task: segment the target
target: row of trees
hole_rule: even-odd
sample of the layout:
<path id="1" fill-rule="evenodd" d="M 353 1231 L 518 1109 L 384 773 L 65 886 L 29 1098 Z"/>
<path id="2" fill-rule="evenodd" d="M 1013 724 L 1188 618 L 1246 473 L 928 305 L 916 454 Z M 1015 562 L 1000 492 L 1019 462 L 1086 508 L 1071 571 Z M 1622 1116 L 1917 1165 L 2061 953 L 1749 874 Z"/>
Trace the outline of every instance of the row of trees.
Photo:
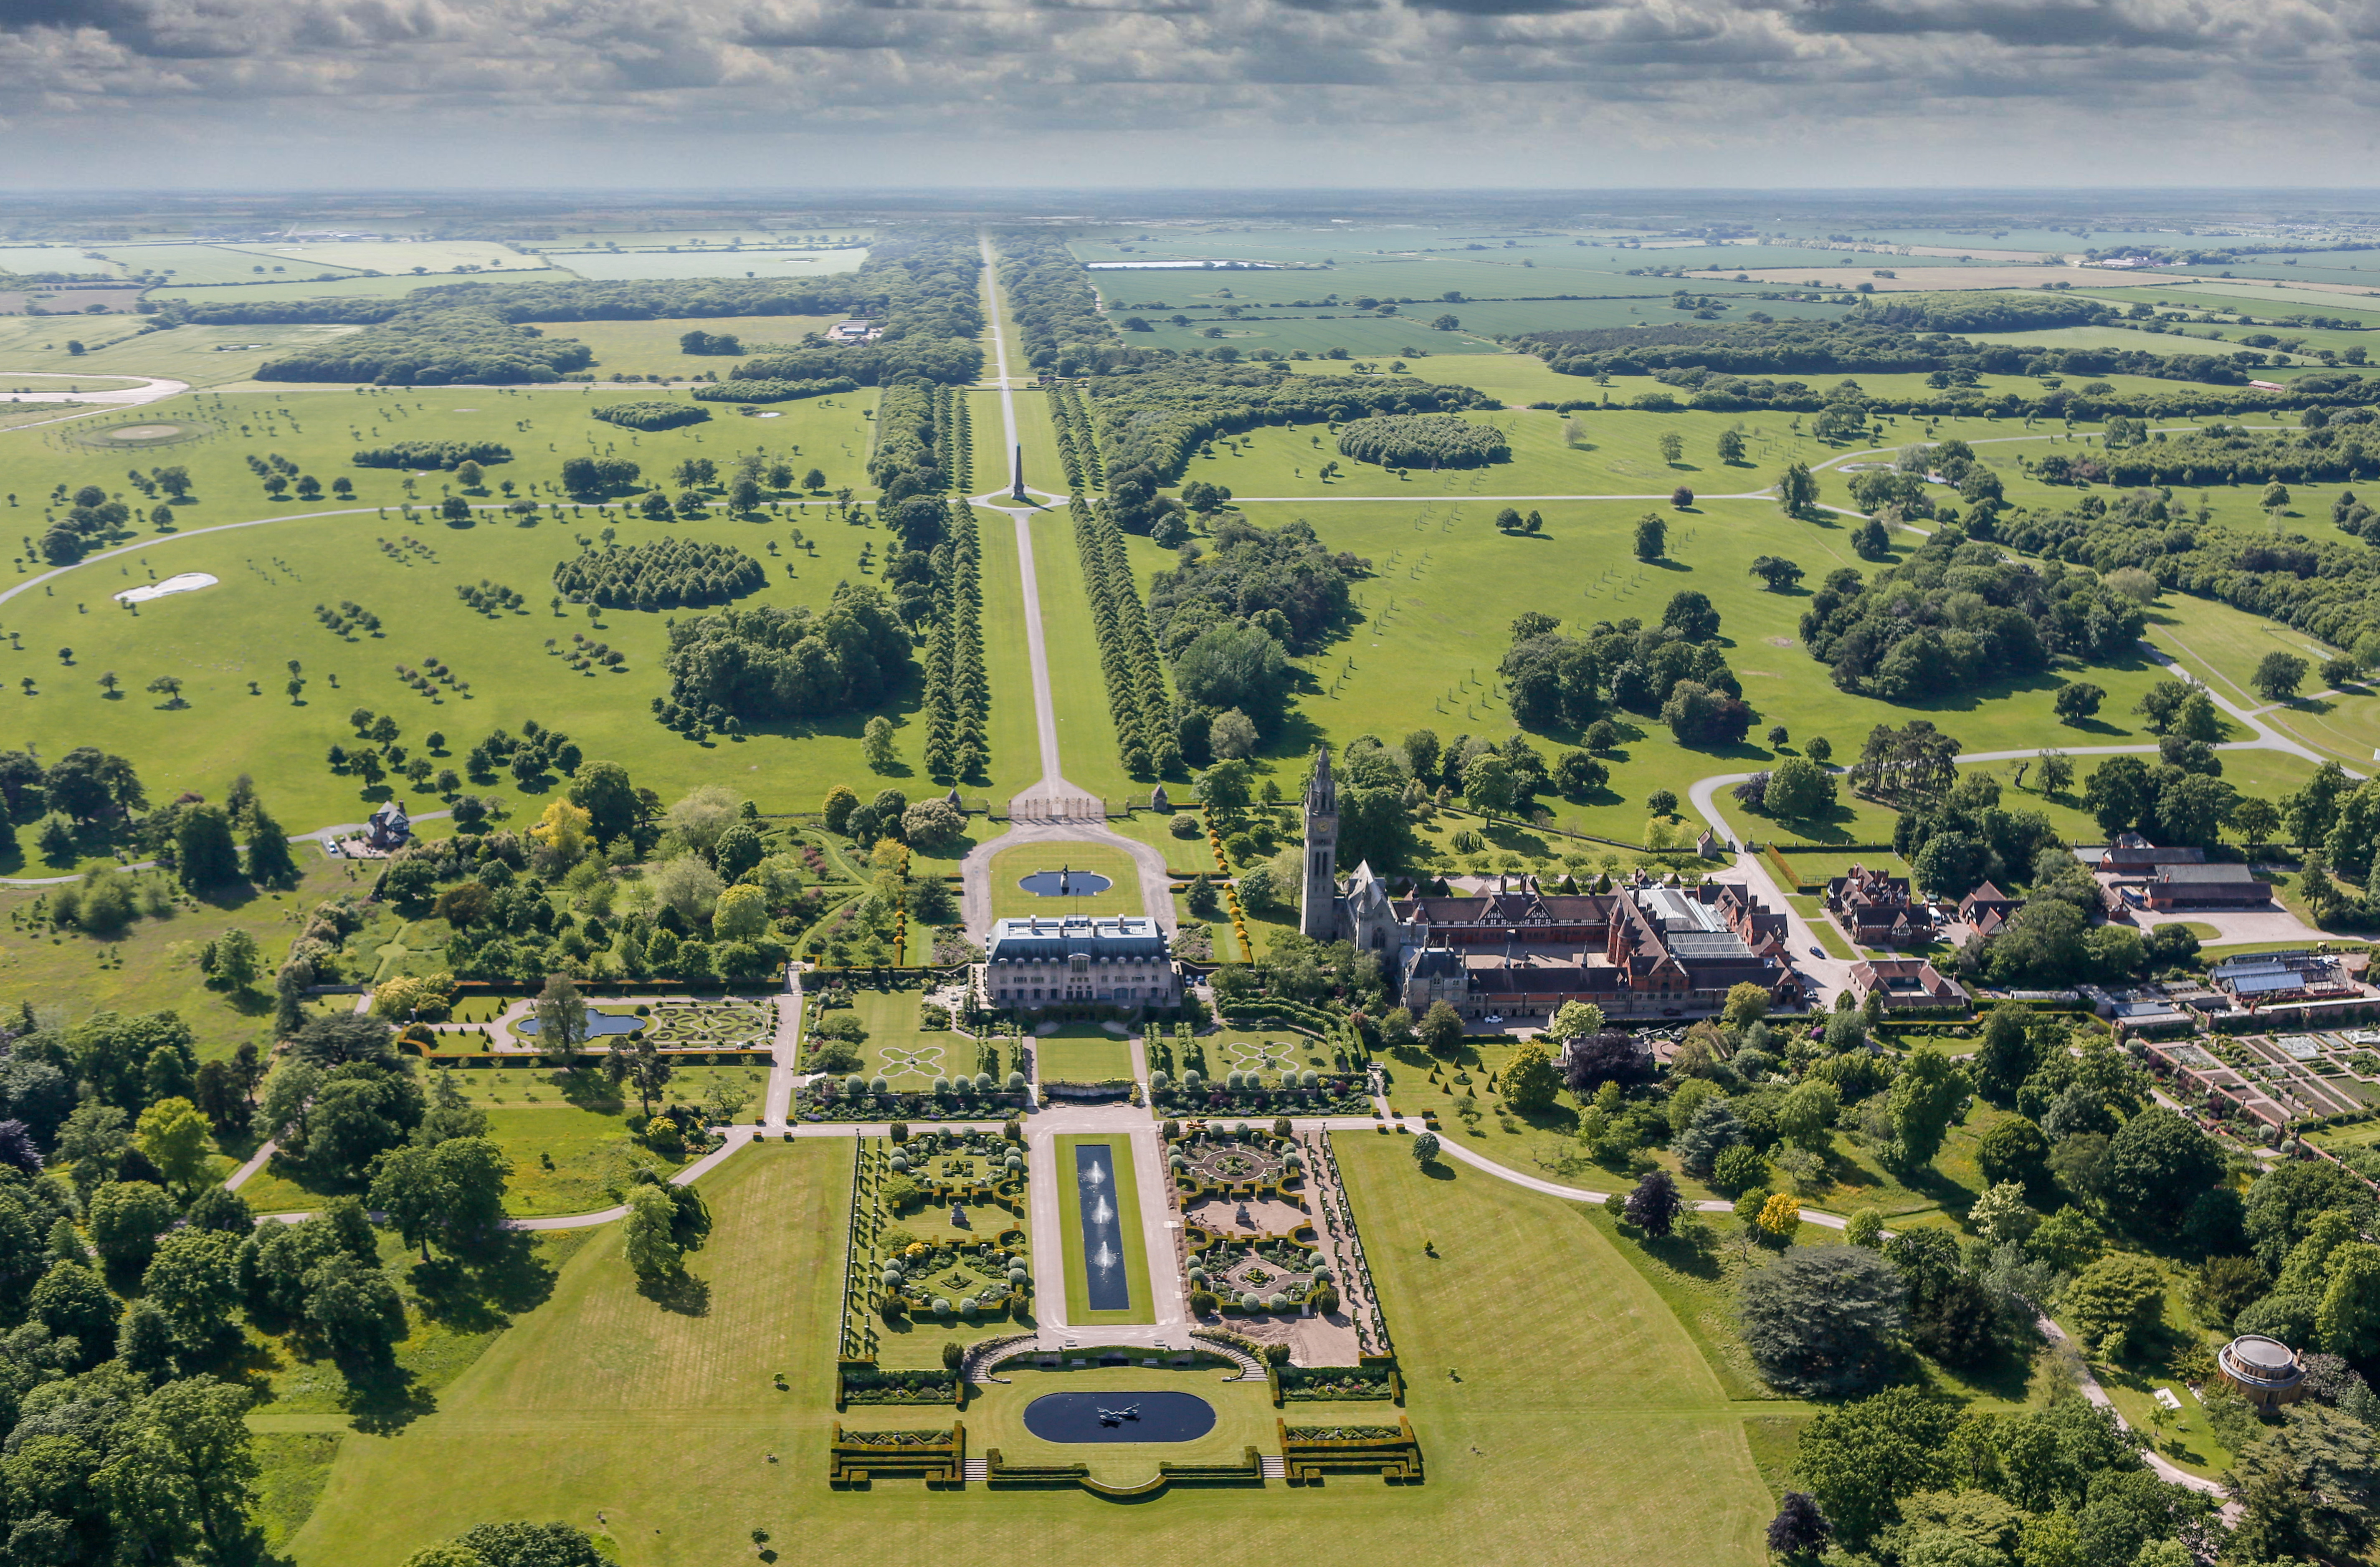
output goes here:
<path id="1" fill-rule="evenodd" d="M 1213 437 L 1263 426 L 1346 422 L 1373 415 L 1441 413 L 1495 407 L 1496 402 L 1475 389 L 1394 378 L 1293 376 L 1286 364 L 1261 365 L 1173 359 L 1094 380 L 1086 388 L 1095 409 L 1100 442 L 1111 476 L 1142 466 L 1160 484 L 1179 477 L 1189 457 Z M 1127 513 L 1117 520 L 1129 531 L 1145 531 L 1145 519 Z"/>
<path id="2" fill-rule="evenodd" d="M 350 460 L 355 466 L 386 468 L 457 470 L 467 464 L 481 464 L 512 461 L 512 451 L 502 443 L 484 440 L 439 440 L 397 442 L 388 446 L 357 451 Z M 479 481 L 476 473 L 465 482 L 474 485 Z"/>
<path id="3" fill-rule="evenodd" d="M 1093 503 L 1077 494 L 1070 498 L 1069 506 L 1123 764 L 1131 776 L 1144 777 L 1179 771 L 1183 761 L 1148 612 L 1141 600 L 1121 533 L 1104 502 Z"/>
<path id="4" fill-rule="evenodd" d="M 1069 490 L 1076 493 L 1103 487 L 1106 477 L 1087 407 L 1078 389 L 1068 382 L 1054 382 L 1047 389 L 1051 422 L 1056 434 L 1058 452 Z M 1160 539 L 1162 543 L 1179 543 L 1179 539 Z"/>
<path id="5" fill-rule="evenodd" d="M 980 539 L 973 509 L 960 502 L 950 507 L 951 535 L 935 546 L 931 565 L 935 594 L 924 662 L 927 739 L 923 758 L 929 775 L 942 783 L 983 776 L 987 767 L 990 692 L 983 641 Z M 889 730 L 889 720 L 871 718 L 870 729 L 882 722 Z"/>

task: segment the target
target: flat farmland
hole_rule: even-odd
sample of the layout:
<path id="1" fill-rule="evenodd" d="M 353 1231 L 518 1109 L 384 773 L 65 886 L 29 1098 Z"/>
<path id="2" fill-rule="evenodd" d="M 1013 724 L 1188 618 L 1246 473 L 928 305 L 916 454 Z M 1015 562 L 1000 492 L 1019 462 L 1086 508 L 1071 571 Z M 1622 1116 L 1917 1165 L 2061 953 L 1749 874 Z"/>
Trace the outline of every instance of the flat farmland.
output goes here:
<path id="1" fill-rule="evenodd" d="M 282 274 L 310 276 L 326 271 L 347 276 L 358 270 L 324 258 L 249 247 L 207 244 L 166 244 L 95 247 L 125 275 L 160 274 L 182 284 L 233 283 Z"/>
<path id="2" fill-rule="evenodd" d="M 1429 326 L 1430 311 L 1413 306 L 1413 315 L 1386 317 L 1353 312 L 1268 316 L 1263 319 L 1235 319 L 1202 315 L 1179 327 L 1161 315 L 1144 315 L 1153 331 L 1127 334 L 1134 344 L 1180 352 L 1230 346 L 1249 354 L 1263 349 L 1284 355 L 1342 348 L 1351 354 L 1388 359 L 1418 351 L 1434 356 L 1501 353 L 1500 345 L 1471 331 L 1441 331 Z"/>
<path id="3" fill-rule="evenodd" d="M 212 387 L 247 380 L 268 358 L 355 331 L 355 327 L 314 324 L 185 326 L 165 331 L 143 331 L 143 317 L 91 318 L 0 318 L 0 371 L 63 371 L 97 376 L 154 377 L 182 380 L 194 387 Z M 69 339 L 85 343 L 87 353 L 76 356 L 65 347 Z M 12 465 L 20 459 L 8 452 L 0 458 Z"/>
<path id="4" fill-rule="evenodd" d="M 548 265 L 541 259 L 492 241 L 426 239 L 405 241 L 313 241 L 275 245 L 249 245 L 237 247 L 269 262 L 292 266 L 316 263 L 360 271 L 399 273 L 422 269 L 434 272 L 450 272 L 468 266 L 492 271 L 540 271 Z"/>
<path id="5" fill-rule="evenodd" d="M 747 248 L 731 250 L 720 246 L 676 250 L 595 250 L 549 255 L 549 259 L 580 276 L 600 280 L 735 278 L 751 275 L 774 278 L 823 276 L 855 271 L 866 258 L 867 249 Z"/>
<path id="6" fill-rule="evenodd" d="M 103 255 L 95 257 L 88 252 L 93 247 L 67 245 L 0 245 L 0 272 L 25 274 L 55 273 L 103 277 L 121 277 L 124 272 Z"/>
<path id="7" fill-rule="evenodd" d="M 1329 268 L 1272 271 L 1172 270 L 1092 272 L 1091 276 L 1104 295 L 1123 307 L 1157 307 L 1149 302 L 1280 305 L 1334 296 L 1342 302 L 1367 295 L 1385 300 L 1413 298 L 1420 303 L 1403 308 L 1417 310 L 1452 290 L 1466 298 L 1497 299 L 1557 293 L 1666 299 L 1680 283 L 1667 278 L 1625 276 L 1626 268 L 1645 264 L 1632 259 L 1609 268 L 1524 266 L 1484 253 L 1479 259 L 1344 257 Z M 1700 291 L 1717 294 L 1751 293 L 1748 287 L 1719 283 Z M 1461 304 L 1444 306 L 1460 313 Z"/>
<path id="8" fill-rule="evenodd" d="M 143 295 L 146 299 L 218 305 L 288 299 L 396 298 L 429 287 L 453 285 L 457 280 L 454 274 L 434 272 L 424 276 L 342 273 L 327 281 L 320 275 L 301 281 L 229 283 L 207 286 L 175 283 L 148 289 Z M 569 275 L 551 271 L 521 274 L 529 281 L 566 280 Z"/>

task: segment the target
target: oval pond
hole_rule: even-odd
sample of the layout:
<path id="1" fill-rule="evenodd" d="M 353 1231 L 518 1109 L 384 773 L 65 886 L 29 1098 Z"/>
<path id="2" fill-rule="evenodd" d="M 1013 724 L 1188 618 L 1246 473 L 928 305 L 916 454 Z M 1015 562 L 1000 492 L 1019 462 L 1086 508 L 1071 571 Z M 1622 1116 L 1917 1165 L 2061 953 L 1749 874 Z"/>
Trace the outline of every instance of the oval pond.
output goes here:
<path id="1" fill-rule="evenodd" d="M 1089 897 L 1107 891 L 1112 885 L 1111 878 L 1093 873 L 1062 869 L 1053 871 L 1038 871 L 1020 879 L 1019 886 L 1026 890 L 1045 897 Z"/>
<path id="2" fill-rule="evenodd" d="M 1218 1419 L 1211 1404 L 1197 1395 L 1175 1392 L 1072 1392 L 1045 1394 L 1033 1400 L 1024 1414 L 1027 1430 L 1043 1440 L 1064 1443 L 1136 1443 L 1189 1441 L 1209 1434 Z"/>

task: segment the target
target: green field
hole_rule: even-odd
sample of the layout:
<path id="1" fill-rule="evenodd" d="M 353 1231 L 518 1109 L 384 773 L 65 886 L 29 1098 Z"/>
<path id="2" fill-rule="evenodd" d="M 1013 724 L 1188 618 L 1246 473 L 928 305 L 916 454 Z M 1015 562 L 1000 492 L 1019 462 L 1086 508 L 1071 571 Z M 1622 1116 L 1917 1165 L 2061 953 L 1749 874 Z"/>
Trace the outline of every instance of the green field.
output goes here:
<path id="1" fill-rule="evenodd" d="M 1066 1025 L 1058 1034 L 1038 1037 L 1031 1042 L 1039 1080 L 1087 1082 L 1114 1081 L 1134 1076 L 1128 1042 L 1099 1030 L 1096 1025 Z"/>
<path id="2" fill-rule="evenodd" d="M 760 725 L 745 742 L 693 744 L 655 726 L 646 707 L 664 688 L 665 612 L 553 613 L 550 573 L 607 525 L 628 543 L 670 535 L 730 542 L 763 561 L 768 585 L 744 603 L 824 605 L 839 580 L 871 581 L 859 561 L 863 543 L 880 562 L 884 532 L 793 507 L 749 520 L 658 523 L 589 507 L 523 523 L 490 512 L 467 526 L 403 519 L 404 473 L 347 464 L 358 445 L 485 432 L 500 409 L 520 460 L 491 468 L 490 487 L 505 480 L 543 492 L 565 453 L 609 446 L 659 473 L 688 454 L 727 460 L 747 449 L 824 466 L 836 483 L 859 483 L 869 395 L 814 400 L 763 426 L 733 419 L 640 438 L 585 417 L 587 392 L 509 393 L 480 389 L 397 397 L 318 392 L 200 398 L 169 406 L 228 422 L 197 440 L 162 449 L 194 476 L 194 502 L 177 509 L 176 532 L 71 569 L 7 600 L 0 622 L 27 638 L 22 669 L 44 695 L 21 701 L 15 734 L 42 745 L 99 744 L 131 757 L 152 790 L 218 792 L 242 770 L 271 780 L 276 809 L 293 830 L 361 819 L 373 803 L 355 778 L 332 776 L 322 760 L 329 744 L 353 739 L 346 715 L 358 705 L 395 714 L 413 747 L 433 728 L 450 736 L 446 766 L 488 730 L 535 718 L 567 731 L 591 756 L 613 756 L 670 799 L 700 782 L 732 781 L 772 810 L 811 809 L 832 784 L 870 782 L 857 748 L 865 712 L 803 725 Z M 282 451 L 317 477 L 351 476 L 354 501 L 272 504 L 240 460 L 250 450 Z M 104 483 L 125 460 L 37 430 L 13 439 L 33 482 Z M 185 571 L 212 573 L 220 585 L 124 612 L 106 601 L 120 589 Z M 187 679 L 184 709 L 166 711 L 144 695 L 106 702 L 93 681 L 110 669 L 138 687 L 168 668 Z M 397 683 L 394 664 L 445 659 L 473 689 L 435 705 Z M 346 642 L 315 621 L 313 606 L 346 598 L 363 604 L 392 628 L 380 638 Z M 544 643 L 566 647 L 575 631 L 627 653 L 625 673 L 575 674 Z M 905 759 L 888 781 L 917 792 L 923 732 L 909 724 L 915 688 L 888 704 Z M 484 579 L 516 588 L 530 608 L 492 620 L 460 601 L 455 589 Z M 301 705 L 280 693 L 293 657 L 310 681 Z M 1014 600 L 992 595 L 987 632 L 997 642 Z M 1022 684 L 995 684 L 994 713 L 1006 702 L 1030 708 Z M 413 482 L 428 503 L 453 480 L 433 474 Z M 815 556 L 795 549 L 794 529 L 817 541 Z M 543 803 L 490 788 L 534 814 Z M 77 649 L 73 666 L 55 658 L 59 645 Z"/>
<path id="3" fill-rule="evenodd" d="M 11 371 L 44 371 L 108 376 L 167 378 L 204 389 L 246 380 L 269 358 L 354 331 L 353 327 L 320 325 L 186 326 L 147 332 L 140 316 L 74 317 L 70 323 L 55 317 L 0 318 L 0 361 Z M 12 476 L 36 460 L 12 440 L 6 465 Z M 193 412 L 191 401 L 179 400 L 152 410 L 165 417 Z M 47 433 L 32 438 L 34 451 L 56 447 L 63 438 Z M 88 352 L 76 356 L 66 348 L 68 341 L 82 341 Z M 120 476 L 120 466 L 104 476 Z"/>
<path id="4" fill-rule="evenodd" d="M 745 248 L 731 250 L 721 246 L 698 249 L 548 252 L 548 259 L 579 276 L 596 280 L 735 278 L 754 276 L 799 280 L 856 271 L 866 258 L 866 249 Z"/>
<path id="5" fill-rule="evenodd" d="M 994 918 L 1056 917 L 1075 915 L 1107 916 L 1141 913 L 1143 906 L 1137 864 L 1123 850 L 1101 844 L 1065 843 L 1026 845 L 1002 850 L 991 862 L 992 906 Z M 1043 871 L 1085 871 L 1109 878 L 1111 885 L 1107 890 L 1087 896 L 1044 896 L 1018 886 L 1021 878 Z"/>
<path id="6" fill-rule="evenodd" d="M 1063 1248 L 1067 1322 L 1077 1328 L 1155 1321 L 1155 1306 L 1148 1272 L 1130 1134 L 1061 1136 L 1054 1139 L 1054 1170 L 1059 1199 L 1060 1241 Z M 1122 1309 L 1093 1311 L 1087 1307 L 1087 1260 L 1083 1252 L 1080 1222 L 1080 1186 L 1076 1177 L 1075 1149 L 1087 1145 L 1104 1145 L 1111 1148 L 1115 1190 L 1103 1198 L 1116 1209 L 1130 1306 Z"/>

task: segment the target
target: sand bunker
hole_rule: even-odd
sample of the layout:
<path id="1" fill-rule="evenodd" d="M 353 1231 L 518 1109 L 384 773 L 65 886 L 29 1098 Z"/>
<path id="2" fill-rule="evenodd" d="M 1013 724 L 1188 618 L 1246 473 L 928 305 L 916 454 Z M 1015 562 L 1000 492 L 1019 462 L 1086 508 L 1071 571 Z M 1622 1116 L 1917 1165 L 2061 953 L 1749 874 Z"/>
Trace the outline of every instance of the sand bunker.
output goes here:
<path id="1" fill-rule="evenodd" d="M 159 582 L 123 591 L 113 596 L 118 601 L 132 603 L 146 602 L 170 595 L 193 591 L 216 585 L 220 579 L 205 573 L 188 573 L 177 574 Z"/>

